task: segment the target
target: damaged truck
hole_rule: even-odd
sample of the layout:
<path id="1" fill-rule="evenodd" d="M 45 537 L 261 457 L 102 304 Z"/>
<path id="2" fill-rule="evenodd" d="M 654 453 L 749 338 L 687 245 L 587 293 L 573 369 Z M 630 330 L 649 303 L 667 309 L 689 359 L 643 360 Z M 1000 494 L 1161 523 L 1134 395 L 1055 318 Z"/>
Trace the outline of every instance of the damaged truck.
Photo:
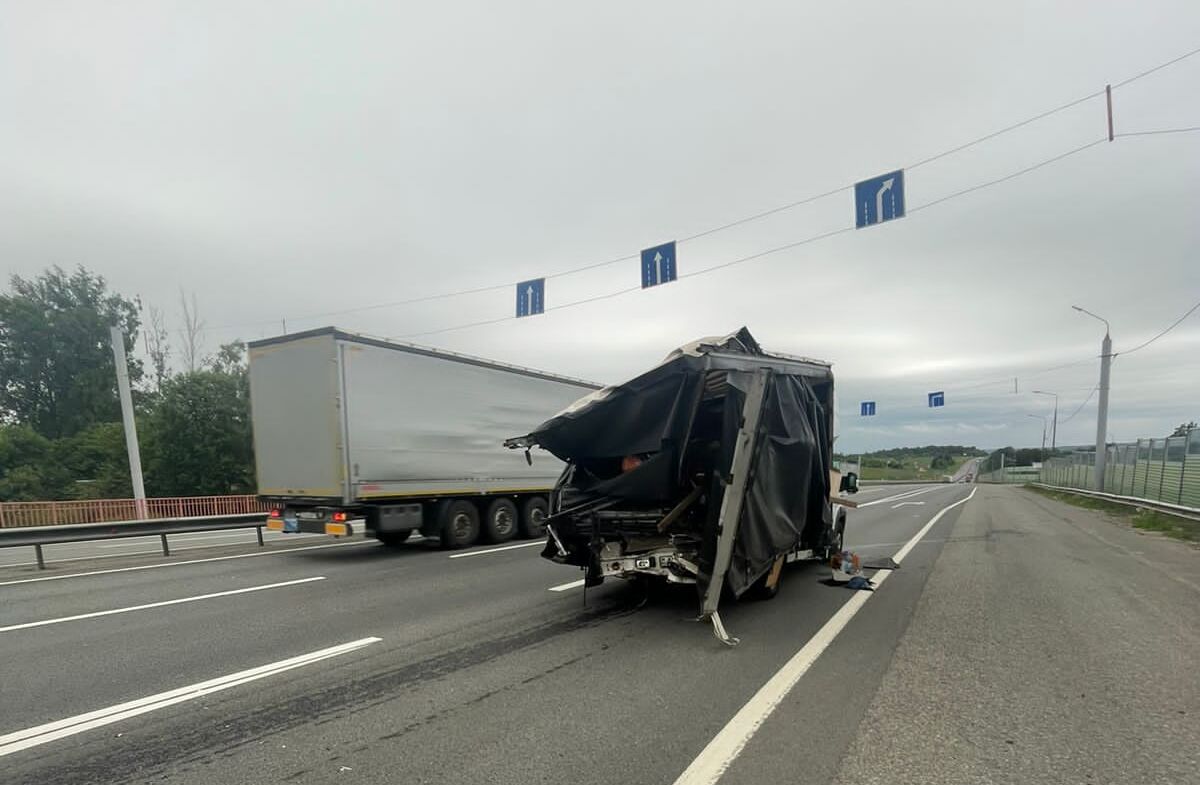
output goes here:
<path id="1" fill-rule="evenodd" d="M 834 382 L 829 363 L 764 351 L 745 328 L 729 336 L 698 341 L 672 352 L 660 365 L 621 385 L 601 389 L 580 400 L 528 434 L 505 441 L 513 449 L 543 448 L 566 464 L 551 494 L 544 558 L 584 569 L 586 586 L 594 586 L 613 576 L 695 585 L 700 596 L 701 620 L 711 621 L 715 636 L 731 646 L 738 641 L 726 632 L 717 611 L 721 595 L 771 597 L 778 593 L 785 563 L 802 559 L 825 559 L 842 549 L 847 505 L 835 493 L 857 491 L 854 477 L 841 480 L 832 469 Z"/>

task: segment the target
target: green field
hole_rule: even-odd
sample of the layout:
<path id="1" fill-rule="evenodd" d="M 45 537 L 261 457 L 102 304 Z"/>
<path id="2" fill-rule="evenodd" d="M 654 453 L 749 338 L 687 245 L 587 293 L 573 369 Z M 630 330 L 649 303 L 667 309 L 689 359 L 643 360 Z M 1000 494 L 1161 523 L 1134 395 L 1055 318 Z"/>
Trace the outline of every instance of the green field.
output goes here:
<path id="1" fill-rule="evenodd" d="M 860 474 L 860 480 L 927 480 L 939 481 L 948 476 L 953 476 L 967 461 L 983 456 L 983 452 L 970 448 L 953 448 L 953 454 L 946 448 L 931 447 L 927 448 L 908 448 L 861 455 L 863 464 Z M 836 460 L 853 464 L 858 460 L 859 456 L 834 455 Z M 933 464 L 939 455 L 941 459 L 936 469 Z"/>

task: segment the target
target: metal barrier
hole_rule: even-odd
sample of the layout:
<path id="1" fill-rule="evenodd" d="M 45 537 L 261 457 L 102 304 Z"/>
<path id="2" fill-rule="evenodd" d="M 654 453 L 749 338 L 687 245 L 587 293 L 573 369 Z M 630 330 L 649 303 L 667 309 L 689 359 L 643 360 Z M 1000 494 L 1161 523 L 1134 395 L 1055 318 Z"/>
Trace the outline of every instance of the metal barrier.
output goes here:
<path id="1" fill-rule="evenodd" d="M 1095 498 L 1141 509 L 1148 509 L 1162 512 L 1192 520 L 1200 521 L 1200 508 L 1193 507 L 1129 496 L 1063 486 L 1056 486 L 1043 483 L 1032 483 L 1036 487 Z"/>
<path id="2" fill-rule="evenodd" d="M 1042 469 L 1025 466 L 1017 466 L 1015 467 L 1006 467 L 989 472 L 983 472 L 977 475 L 976 481 L 980 483 L 1003 484 L 1022 484 L 1039 481 L 1042 477 Z"/>
<path id="3" fill-rule="evenodd" d="M 103 499 L 35 502 L 0 502 L 0 529 L 9 528 L 114 522 L 139 519 L 137 499 Z M 159 519 L 250 514 L 269 511 L 269 507 L 252 495 L 230 496 L 166 497 L 145 499 L 146 519 Z"/>
<path id="4" fill-rule="evenodd" d="M 1135 443 L 1115 444 L 1107 446 L 1104 490 L 1115 495 L 1162 501 L 1189 507 L 1200 507 L 1200 429 L 1194 429 L 1182 436 L 1139 440 Z M 1095 450 L 1078 452 L 1066 457 L 1049 459 L 1043 467 L 1042 481 L 1048 484 L 1086 490 L 1095 490 Z"/>
<path id="5" fill-rule="evenodd" d="M 35 547 L 38 569 L 45 569 L 45 561 L 42 549 L 43 545 L 133 537 L 159 536 L 163 555 L 170 556 L 167 535 L 172 534 L 256 528 L 259 547 L 264 545 L 262 530 L 267 522 L 260 512 L 240 515 L 213 516 L 136 521 L 0 529 L 0 547 Z"/>

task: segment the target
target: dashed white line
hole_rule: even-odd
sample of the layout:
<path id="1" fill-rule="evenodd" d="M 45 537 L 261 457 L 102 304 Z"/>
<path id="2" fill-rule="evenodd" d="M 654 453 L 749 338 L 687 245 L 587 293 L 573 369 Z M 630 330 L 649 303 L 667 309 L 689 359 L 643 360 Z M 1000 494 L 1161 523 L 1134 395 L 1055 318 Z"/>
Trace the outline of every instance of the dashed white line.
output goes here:
<path id="1" fill-rule="evenodd" d="M 48 723 L 0 736 L 0 757 L 170 706 L 354 651 L 380 641 L 379 637 L 368 637 L 235 673 L 57 721 Z"/>
<path id="2" fill-rule="evenodd" d="M 221 597 L 237 595 L 324 580 L 324 575 L 307 578 L 205 594 L 120 608 L 61 617 L 0 627 L 0 633 L 106 616 L 206 600 Z"/>
<path id="3" fill-rule="evenodd" d="M 674 785 L 712 785 L 719 780 L 758 730 L 812 665 L 871 597 L 875 596 L 875 592 L 856 592 L 821 628 L 737 713 L 700 753 L 676 781 Z M 975 494 L 974 488 L 970 495 L 943 508 L 892 557 L 898 564 L 934 525 L 950 510 L 969 501 Z M 888 577 L 891 571 L 880 571 L 874 575 L 873 581 L 877 589 Z"/>
<path id="4" fill-rule="evenodd" d="M 511 550 L 536 546 L 543 546 L 546 544 L 542 541 L 529 542 L 492 548 L 488 549 L 465 552 L 450 555 L 449 559 L 457 559 Z"/>
<path id="5" fill-rule="evenodd" d="M 585 582 L 583 578 L 569 583 L 566 583 L 549 588 L 549 591 L 560 592 L 566 591 L 583 586 Z"/>
<path id="6" fill-rule="evenodd" d="M 859 508 L 869 507 L 874 505 L 886 503 L 910 498 L 930 492 L 947 486 L 936 485 L 925 488 L 909 491 L 858 505 Z"/>

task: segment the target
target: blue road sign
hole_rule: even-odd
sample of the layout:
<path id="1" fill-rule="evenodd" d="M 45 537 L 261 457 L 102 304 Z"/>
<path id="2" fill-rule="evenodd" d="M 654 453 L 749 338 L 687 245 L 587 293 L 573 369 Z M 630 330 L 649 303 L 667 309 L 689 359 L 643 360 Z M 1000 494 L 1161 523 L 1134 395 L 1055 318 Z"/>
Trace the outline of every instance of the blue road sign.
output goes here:
<path id="1" fill-rule="evenodd" d="M 905 212 L 904 173 L 902 169 L 860 182 L 855 185 L 855 201 L 856 227 L 860 228 L 903 217 Z"/>
<path id="2" fill-rule="evenodd" d="M 544 301 L 545 279 L 541 278 L 518 283 L 516 287 L 516 317 L 522 317 L 540 314 L 544 313 Z"/>
<path id="3" fill-rule="evenodd" d="M 641 251 L 642 289 L 677 280 L 676 262 L 676 243 L 673 241 L 659 246 L 649 248 Z"/>
<path id="4" fill-rule="evenodd" d="M 872 401 L 865 401 L 861 403 L 860 416 L 874 416 L 876 413 L 876 402 Z"/>
<path id="5" fill-rule="evenodd" d="M 930 392 L 928 395 L 928 407 L 932 408 L 943 407 L 945 404 L 945 396 L 944 391 L 939 391 L 937 392 Z"/>

